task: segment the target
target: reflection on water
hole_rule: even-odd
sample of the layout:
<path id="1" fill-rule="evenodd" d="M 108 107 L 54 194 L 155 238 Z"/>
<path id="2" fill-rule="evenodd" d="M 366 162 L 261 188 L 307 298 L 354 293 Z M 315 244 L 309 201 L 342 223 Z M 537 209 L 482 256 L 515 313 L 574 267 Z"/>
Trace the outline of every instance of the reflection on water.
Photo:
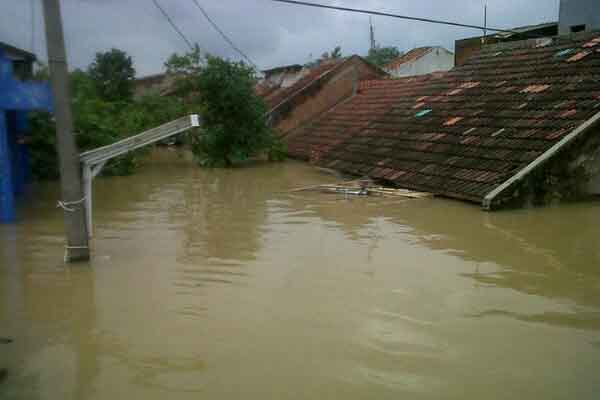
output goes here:
<path id="1" fill-rule="evenodd" d="M 95 223 L 94 258 L 89 265 L 63 266 L 62 215 L 53 207 L 59 192 L 54 184 L 40 186 L 29 204 L 20 211 L 23 222 L 15 226 L 0 226 L 0 337 L 14 337 L 12 344 L 0 344 L 0 366 L 11 370 L 6 382 L 0 383 L 0 399 L 216 398 L 477 399 L 534 398 L 595 399 L 600 391 L 596 370 L 600 359 L 600 212 L 598 203 L 488 214 L 471 205 L 440 199 L 409 200 L 340 197 L 304 192 L 289 192 L 291 188 L 336 180 L 304 164 L 292 162 L 228 170 L 198 170 L 185 154 L 165 150 L 154 153 L 149 163 L 135 176 L 97 180 L 95 187 Z"/>

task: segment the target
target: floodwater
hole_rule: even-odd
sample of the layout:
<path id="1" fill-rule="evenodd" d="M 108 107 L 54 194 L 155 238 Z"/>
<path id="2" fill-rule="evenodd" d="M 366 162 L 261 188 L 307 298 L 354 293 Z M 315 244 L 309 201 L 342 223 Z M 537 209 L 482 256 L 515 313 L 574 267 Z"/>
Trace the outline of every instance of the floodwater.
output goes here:
<path id="1" fill-rule="evenodd" d="M 202 170 L 177 151 L 161 150 L 135 176 L 100 179 L 95 184 L 95 221 L 94 256 L 90 264 L 63 265 L 62 214 L 54 207 L 59 192 L 56 183 L 38 187 L 30 204 L 21 210 L 22 222 L 13 226 L 0 226 L 0 336 L 15 338 L 13 344 L 0 344 L 0 367 L 8 368 L 8 378 L 0 383 L 0 399 L 505 399 L 599 399 L 600 391 L 600 204 L 593 203 L 487 214 L 474 205 L 441 199 L 410 200 L 373 198 L 357 198 L 306 192 L 288 192 L 295 187 L 337 180 L 303 163 L 261 164 L 233 170 Z"/>

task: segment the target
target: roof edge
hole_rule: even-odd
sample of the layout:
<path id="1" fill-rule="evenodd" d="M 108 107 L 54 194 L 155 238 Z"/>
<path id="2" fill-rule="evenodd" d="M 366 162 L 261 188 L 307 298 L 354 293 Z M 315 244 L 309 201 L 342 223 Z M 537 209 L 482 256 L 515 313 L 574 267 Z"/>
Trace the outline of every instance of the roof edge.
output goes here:
<path id="1" fill-rule="evenodd" d="M 540 166 L 554 156 L 557 152 L 593 127 L 596 122 L 600 121 L 600 112 L 597 112 L 594 116 L 587 120 L 557 143 L 521 170 L 499 186 L 487 194 L 482 201 L 482 208 L 487 211 L 491 210 L 495 199 L 502 193 L 510 187 L 520 181 L 535 169 Z"/>
<path id="2" fill-rule="evenodd" d="M 292 100 L 301 93 L 318 82 L 332 74 L 338 69 L 338 65 L 320 75 L 310 82 L 304 86 L 300 88 L 291 94 L 268 111 L 269 114 L 273 113 L 273 112 L 284 104 Z"/>
<path id="3" fill-rule="evenodd" d="M 32 60 L 30 61 L 35 61 L 37 60 L 37 56 L 35 54 L 23 49 L 17 47 L 12 45 L 5 42 L 0 42 L 0 50 L 8 50 L 16 53 L 27 59 Z"/>
<path id="4" fill-rule="evenodd" d="M 287 103 L 295 98 L 300 94 L 306 90 L 324 79 L 330 77 L 349 64 L 353 60 L 358 60 L 364 63 L 373 70 L 387 77 L 389 74 L 380 68 L 373 64 L 369 62 L 361 56 L 354 54 L 354 55 L 347 57 L 342 61 L 338 63 L 329 70 L 317 77 L 315 79 L 291 94 L 289 96 L 273 107 L 268 111 L 269 114 L 274 113 L 273 112 L 284 104 Z"/>
<path id="5" fill-rule="evenodd" d="M 266 69 L 259 71 L 265 73 L 270 72 L 272 73 L 279 70 L 285 70 L 294 69 L 301 70 L 304 66 L 300 64 L 290 64 L 288 65 L 278 66 Z"/>

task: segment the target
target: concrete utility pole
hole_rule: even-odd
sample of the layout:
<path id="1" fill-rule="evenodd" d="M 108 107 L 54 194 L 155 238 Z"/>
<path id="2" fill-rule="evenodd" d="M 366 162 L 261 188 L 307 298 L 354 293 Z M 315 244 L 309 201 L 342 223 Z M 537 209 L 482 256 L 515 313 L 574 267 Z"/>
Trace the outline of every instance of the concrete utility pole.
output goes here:
<path id="1" fill-rule="evenodd" d="M 88 238 L 85 220 L 85 201 L 82 188 L 81 175 L 77 149 L 74 137 L 72 116 L 70 103 L 69 80 L 59 0 L 43 0 L 43 5 L 49 66 L 54 97 L 54 111 L 56 122 L 57 147 L 61 179 L 62 199 L 61 205 L 64 211 L 67 239 L 65 259 L 70 262 L 89 260 Z"/>

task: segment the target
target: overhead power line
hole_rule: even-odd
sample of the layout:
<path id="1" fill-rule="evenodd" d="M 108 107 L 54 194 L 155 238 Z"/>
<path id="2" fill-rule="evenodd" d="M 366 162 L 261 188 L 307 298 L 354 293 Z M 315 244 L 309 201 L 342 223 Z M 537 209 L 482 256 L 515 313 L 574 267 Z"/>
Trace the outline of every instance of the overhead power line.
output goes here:
<path id="1" fill-rule="evenodd" d="M 460 23 L 456 22 L 409 16 L 384 12 L 362 9 L 335 6 L 303 1 L 289 0 L 270 0 L 276 2 L 304 6 L 320 8 L 341 11 L 351 12 L 365 14 L 380 16 L 390 17 L 407 20 L 454 26 L 474 29 L 491 31 L 503 33 L 522 34 L 522 32 L 504 29 L 467 24 Z"/>
<path id="2" fill-rule="evenodd" d="M 153 0 L 154 5 L 159 9 L 162 14 L 176 32 L 182 38 L 192 52 L 194 49 L 194 47 L 191 42 L 183 33 L 177 26 L 168 14 L 164 9 L 158 2 L 157 0 Z"/>
<path id="3" fill-rule="evenodd" d="M 231 47 L 247 61 L 253 66 L 258 69 L 258 66 L 240 49 L 236 46 L 233 42 L 219 27 L 212 19 L 198 1 L 199 0 L 193 0 L 194 3 L 199 9 L 207 20 L 212 26 L 222 37 Z"/>

